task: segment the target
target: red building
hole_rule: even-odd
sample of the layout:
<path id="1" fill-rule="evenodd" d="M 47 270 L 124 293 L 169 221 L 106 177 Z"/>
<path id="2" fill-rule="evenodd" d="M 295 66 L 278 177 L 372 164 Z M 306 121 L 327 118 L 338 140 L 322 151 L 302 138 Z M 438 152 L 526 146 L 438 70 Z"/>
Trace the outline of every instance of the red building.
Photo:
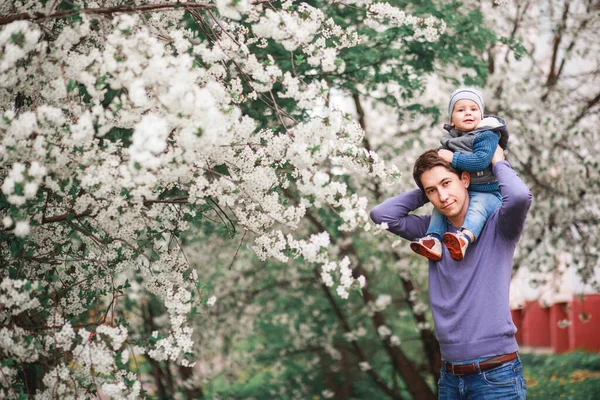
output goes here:
<path id="1" fill-rule="evenodd" d="M 558 279 L 548 284 L 534 288 L 530 285 L 531 277 L 525 273 L 516 274 L 511 285 L 511 313 L 518 330 L 517 335 L 517 341 L 523 346 L 550 348 L 555 353 L 561 353 L 578 349 L 590 351 L 600 352 L 600 295 L 579 282 L 575 274 L 565 271 Z M 583 294 L 574 294 L 578 292 Z"/>

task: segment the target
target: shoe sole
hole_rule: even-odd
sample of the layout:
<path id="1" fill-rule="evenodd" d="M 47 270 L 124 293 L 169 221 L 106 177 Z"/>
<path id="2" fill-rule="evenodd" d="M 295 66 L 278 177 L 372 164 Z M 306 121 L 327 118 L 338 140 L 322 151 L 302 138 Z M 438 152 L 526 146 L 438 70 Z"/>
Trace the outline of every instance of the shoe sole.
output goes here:
<path id="1" fill-rule="evenodd" d="M 449 252 L 452 259 L 456 261 L 461 261 L 464 257 L 461 246 L 460 240 L 453 235 L 443 235 L 443 241 Z"/>
<path id="2" fill-rule="evenodd" d="M 435 261 L 440 261 L 441 259 L 441 255 L 438 255 L 430 251 L 424 246 L 418 243 L 410 243 L 410 248 L 416 253 L 430 260 Z"/>

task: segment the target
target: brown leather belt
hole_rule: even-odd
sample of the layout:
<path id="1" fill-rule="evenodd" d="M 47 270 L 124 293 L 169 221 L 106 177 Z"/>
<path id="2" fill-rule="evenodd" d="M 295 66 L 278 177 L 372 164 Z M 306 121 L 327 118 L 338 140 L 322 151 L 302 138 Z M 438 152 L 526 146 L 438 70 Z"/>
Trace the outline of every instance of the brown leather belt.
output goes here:
<path id="1" fill-rule="evenodd" d="M 484 371 L 495 368 L 503 364 L 517 359 L 517 352 L 507 354 L 494 357 L 486 360 L 479 363 L 480 371 Z M 476 364 L 474 362 L 467 364 L 453 364 L 448 362 L 444 362 L 445 367 L 447 371 L 455 375 L 464 375 L 478 373 Z"/>

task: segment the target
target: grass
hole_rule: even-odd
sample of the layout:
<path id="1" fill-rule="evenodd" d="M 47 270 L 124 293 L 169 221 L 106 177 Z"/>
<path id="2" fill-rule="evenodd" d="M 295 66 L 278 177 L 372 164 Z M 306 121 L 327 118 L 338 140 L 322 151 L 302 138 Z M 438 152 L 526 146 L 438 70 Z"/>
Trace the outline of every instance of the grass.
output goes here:
<path id="1" fill-rule="evenodd" d="M 595 400 L 600 399 L 600 354 L 580 351 L 576 351 L 558 355 L 545 355 L 529 353 L 521 353 L 524 369 L 524 373 L 527 383 L 527 399 L 549 399 Z"/>

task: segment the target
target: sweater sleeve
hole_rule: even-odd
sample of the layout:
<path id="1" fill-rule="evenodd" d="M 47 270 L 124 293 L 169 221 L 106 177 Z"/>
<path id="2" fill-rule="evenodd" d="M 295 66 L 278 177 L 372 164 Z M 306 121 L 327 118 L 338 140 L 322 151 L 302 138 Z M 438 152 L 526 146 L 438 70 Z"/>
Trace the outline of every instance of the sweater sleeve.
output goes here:
<path id="1" fill-rule="evenodd" d="M 453 157 L 452 166 L 460 170 L 472 172 L 482 171 L 490 165 L 493 156 L 499 142 L 499 138 L 498 134 L 492 131 L 485 131 L 473 139 L 473 154 L 466 154 L 455 151 Z"/>
<path id="2" fill-rule="evenodd" d="M 493 166 L 493 171 L 499 183 L 502 199 L 502 203 L 499 210 L 498 223 L 498 228 L 503 237 L 510 241 L 516 242 L 519 238 L 524 228 L 526 217 L 532 202 L 532 195 L 529 189 L 516 173 L 510 166 L 507 161 L 498 161 Z"/>
<path id="3" fill-rule="evenodd" d="M 391 198 L 376 206 L 370 211 L 370 217 L 376 224 L 387 223 L 389 231 L 406 239 L 411 241 L 421 237 L 425 236 L 431 216 L 412 215 L 411 212 L 421 207 L 428 201 L 424 193 L 420 189 L 416 189 Z"/>

